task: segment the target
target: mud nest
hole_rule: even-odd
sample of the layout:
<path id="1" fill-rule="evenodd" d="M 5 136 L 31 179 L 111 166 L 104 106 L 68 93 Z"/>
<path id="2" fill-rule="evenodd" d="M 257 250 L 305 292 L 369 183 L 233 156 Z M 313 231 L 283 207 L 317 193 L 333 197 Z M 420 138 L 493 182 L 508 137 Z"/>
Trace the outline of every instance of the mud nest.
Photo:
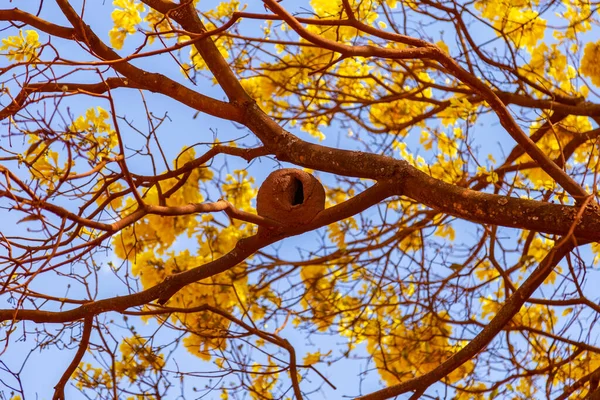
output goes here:
<path id="1" fill-rule="evenodd" d="M 301 225 L 309 222 L 320 212 L 325 208 L 325 192 L 321 183 L 312 175 L 299 169 L 290 168 L 278 170 L 270 174 L 263 183 L 258 192 L 257 199 L 257 213 L 262 216 L 279 222 L 287 226 Z"/>

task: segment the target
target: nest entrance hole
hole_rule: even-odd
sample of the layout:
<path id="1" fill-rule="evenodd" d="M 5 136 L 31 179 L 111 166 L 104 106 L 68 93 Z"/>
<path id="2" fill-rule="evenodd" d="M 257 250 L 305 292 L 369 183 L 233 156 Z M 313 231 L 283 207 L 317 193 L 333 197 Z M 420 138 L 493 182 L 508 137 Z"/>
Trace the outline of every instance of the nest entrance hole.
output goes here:
<path id="1" fill-rule="evenodd" d="M 292 188 L 292 206 L 295 206 L 303 204 L 304 200 L 304 192 L 303 185 L 302 181 L 294 177 L 291 182 Z"/>

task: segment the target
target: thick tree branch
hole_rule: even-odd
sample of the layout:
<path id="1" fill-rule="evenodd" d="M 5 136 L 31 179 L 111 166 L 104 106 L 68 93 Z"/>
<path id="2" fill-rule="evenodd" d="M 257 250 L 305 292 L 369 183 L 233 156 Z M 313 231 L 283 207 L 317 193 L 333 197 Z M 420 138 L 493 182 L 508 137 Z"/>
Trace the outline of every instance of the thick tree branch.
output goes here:
<path id="1" fill-rule="evenodd" d="M 60 37 L 65 39 L 74 40 L 75 32 L 73 28 L 65 27 L 51 23 L 36 16 L 15 8 L 13 9 L 6 9 L 0 10 L 0 21 L 20 21 L 49 34 L 53 36 Z"/>
<path id="2" fill-rule="evenodd" d="M 572 238 L 564 237 L 568 240 L 560 241 L 548 254 L 519 288 L 506 302 L 486 327 L 464 347 L 439 366 L 430 372 L 405 382 L 395 385 L 386 388 L 358 398 L 357 400 L 382 400 L 391 398 L 410 391 L 422 392 L 434 383 L 440 380 L 474 357 L 490 343 L 494 338 L 519 311 L 522 306 L 526 301 L 545 280 L 559 261 L 575 247 Z"/>
<path id="3" fill-rule="evenodd" d="M 257 133 L 279 160 L 286 161 L 305 167 L 328 172 L 339 175 L 365 178 L 381 181 L 395 181 L 394 194 L 406 196 L 439 211 L 474 222 L 517 228 L 548 233 L 565 235 L 571 228 L 579 207 L 569 206 L 479 192 L 443 182 L 433 178 L 404 161 L 376 154 L 345 150 L 318 145 L 303 141 L 281 128 L 255 105 L 249 105 L 247 109 L 246 124 L 252 131 Z M 595 204 L 589 204 L 584 211 L 584 216 L 575 227 L 575 236 L 584 239 L 594 241 L 600 240 L 600 210 Z"/>
<path id="4" fill-rule="evenodd" d="M 161 74 L 147 72 L 126 62 L 113 63 L 114 69 L 136 84 L 155 92 L 161 93 L 193 108 L 199 111 L 221 118 L 239 122 L 241 117 L 240 110 L 232 105 L 201 94 L 186 87 Z M 77 13 L 66 0 L 57 0 L 57 3 L 66 17 L 73 26 L 77 34 L 77 39 L 86 44 L 95 55 L 105 60 L 117 60 L 122 59 L 119 55 L 101 41 L 88 25 L 83 22 Z"/>
<path id="5" fill-rule="evenodd" d="M 186 285 L 214 276 L 227 270 L 240 263 L 260 249 L 282 239 L 316 229 L 341 219 L 350 217 L 379 202 L 390 195 L 390 186 L 376 184 L 358 195 L 344 202 L 323 211 L 307 224 L 287 229 L 276 228 L 270 231 L 239 240 L 234 249 L 218 259 L 201 266 L 168 277 L 161 283 L 143 291 L 129 295 L 90 302 L 71 310 L 59 312 L 36 310 L 8 309 L 0 310 L 0 322 L 12 320 L 16 321 L 27 320 L 40 323 L 62 323 L 76 320 L 110 311 L 120 311 L 150 303 L 156 300 L 160 304 L 164 304 L 178 291 Z"/>
<path id="6" fill-rule="evenodd" d="M 590 196 L 583 201 L 572 225 L 567 234 L 561 238 L 519 288 L 511 295 L 488 325 L 484 327 L 482 331 L 464 347 L 440 365 L 430 372 L 410 380 L 361 397 L 356 400 L 381 400 L 390 398 L 410 391 L 423 392 L 434 383 L 442 379 L 469 360 L 473 358 L 491 342 L 497 334 L 505 328 L 525 303 L 542 284 L 551 273 L 560 260 L 574 249 L 578 244 L 573 234 L 578 221 L 582 218 L 585 208 L 592 198 Z"/>
<path id="7" fill-rule="evenodd" d="M 483 97 L 497 114 L 501 124 L 513 138 L 537 164 L 579 202 L 589 195 L 578 183 L 560 168 L 544 153 L 534 143 L 519 127 L 504 104 L 489 87 L 463 68 L 447 54 L 433 44 L 423 42 L 423 47 L 408 49 L 394 49 L 369 46 L 350 46 L 333 41 L 307 31 L 296 19 L 275 0 L 263 0 L 266 5 L 283 19 L 303 38 L 322 47 L 348 56 L 379 57 L 389 59 L 432 59 L 437 61 L 457 78 L 468 85 Z M 367 31 L 375 29 L 357 21 L 357 27 Z M 399 35 L 398 42 L 402 42 L 403 36 Z"/>
<path id="8" fill-rule="evenodd" d="M 194 42 L 194 46 L 201 56 L 209 69 L 231 102 L 239 105 L 249 100 L 250 98 L 210 37 Z M 190 32 L 198 34 L 206 32 L 206 28 L 200 19 L 192 1 L 182 1 L 181 5 L 166 1 L 160 0 L 142 0 L 144 3 L 158 11 L 172 18 L 185 29 Z M 232 20 L 240 18 L 234 14 Z"/>

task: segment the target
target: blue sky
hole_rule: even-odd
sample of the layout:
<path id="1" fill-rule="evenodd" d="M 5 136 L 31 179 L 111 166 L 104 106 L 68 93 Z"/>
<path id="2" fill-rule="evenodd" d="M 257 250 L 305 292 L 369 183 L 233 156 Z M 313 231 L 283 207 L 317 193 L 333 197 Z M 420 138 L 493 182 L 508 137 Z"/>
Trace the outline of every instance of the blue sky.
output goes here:
<path id="1" fill-rule="evenodd" d="M 244 136 L 249 132 L 231 123 L 202 114 L 193 119 L 196 112 L 163 96 L 144 92 L 144 99 L 152 111 L 158 115 L 168 112 L 168 120 L 158 133 L 169 161 L 174 159 L 183 146 L 196 142 L 210 143 L 216 138 L 223 142 Z M 2 361 L 15 368 L 27 358 L 28 362 L 22 377 L 29 398 L 51 398 L 50 392 L 76 351 L 50 349 L 28 355 L 29 342 L 10 343 L 10 348 L 3 354 Z M 357 376 L 366 365 L 362 360 L 348 361 L 330 368 L 323 364 L 320 369 L 339 389 L 336 393 L 323 384 L 324 397 L 338 398 L 343 394 L 367 393 L 381 387 L 376 374 L 371 374 L 359 389 Z M 476 143 L 481 154 L 507 152 L 512 148 L 513 142 L 499 126 L 494 117 L 485 117 L 480 120 L 474 129 L 479 138 Z M 340 351 L 342 338 L 330 337 L 322 335 L 307 341 L 305 334 L 293 328 L 290 324 L 281 332 L 281 336 L 287 338 L 296 347 L 299 358 L 309 351 Z M 116 94 L 116 107 L 120 114 L 138 127 L 144 127 L 146 118 L 139 92 L 119 89 Z M 86 11 L 87 21 L 103 39 L 108 40 L 108 32 L 112 25 L 109 15 L 113 8 L 108 1 L 104 4 L 88 2 Z M 104 266 L 99 275 L 97 298 L 105 298 L 128 293 L 125 287 L 104 264 L 109 261 L 118 261 L 109 253 L 103 261 Z M 178 65 L 170 57 L 160 57 L 148 65 L 143 59 L 134 61 L 138 66 L 178 78 L 180 82 L 185 82 L 183 76 L 176 72 Z M 345 132 L 334 126 L 323 130 L 327 137 L 321 144 L 355 149 L 357 143 L 347 139 Z M 310 233 L 293 239 L 289 239 L 278 245 L 281 251 L 291 255 L 296 253 L 296 246 L 310 247 L 318 245 L 317 235 Z M 250 170 L 258 185 L 278 164 L 272 160 L 264 159 L 251 164 Z M 61 296 L 65 294 L 65 288 L 58 277 L 47 277 L 34 283 L 44 292 Z M 91 106 L 101 105 L 95 99 L 78 96 L 62 104 L 71 108 L 73 115 L 77 116 Z M 66 21 L 51 2 L 44 2 L 41 17 L 67 25 Z M 27 229 L 27 224 L 15 224 L 21 218 L 15 213 L 4 213 L 3 218 L 6 224 L 11 227 L 10 233 L 15 235 Z M 184 351 L 179 351 L 176 356 L 177 362 L 183 367 L 198 368 L 200 360 Z M 62 51 L 68 51 L 73 59 L 82 54 L 75 44 L 53 38 L 53 44 Z M 202 92 L 223 99 L 223 93 L 205 79 L 197 84 Z M 134 172 L 143 174 L 152 172 L 150 164 L 132 159 L 129 165 Z M 157 327 L 155 322 L 136 324 L 140 333 L 150 333 Z M 140 138 L 122 123 L 121 128 L 132 144 L 139 143 Z M 228 158 L 228 170 L 249 167 L 244 161 Z M 418 148 L 418 132 L 411 132 L 406 140 L 410 148 Z M 467 232 L 474 226 L 467 222 L 455 222 L 456 231 Z M 128 38 L 123 54 L 138 45 L 139 38 Z M 71 287 L 68 294 L 73 297 L 86 296 L 77 287 Z M 260 2 L 253 2 L 248 11 L 265 12 Z M 318 141 L 296 129 L 288 128 L 294 133 L 306 140 Z M 186 248 L 191 243 L 183 239 L 176 243 L 174 250 Z M 67 398 L 80 398 L 77 390 L 67 387 Z M 249 146 L 259 144 L 255 137 L 251 136 L 241 142 Z M 110 313 L 99 318 L 109 320 L 122 318 L 116 314 Z M 215 190 L 209 193 L 209 200 L 216 200 L 221 194 Z M 257 29 L 260 23 L 245 21 L 250 30 Z M 325 183 L 333 182 L 333 178 L 324 174 L 318 175 Z M 96 81 L 92 75 L 82 75 L 80 81 Z M 0 307 L 5 308 L 10 306 L 5 298 L 0 298 Z M 320 378 L 311 373 L 310 379 L 318 385 Z M 202 7 L 208 6 L 217 2 L 203 0 Z M 374 210 L 365 212 L 375 218 L 377 214 Z M 46 329 L 51 331 L 57 327 L 47 324 Z M 27 9 L 28 4 L 18 4 L 20 8 Z M 218 398 L 217 392 L 207 398 Z M 215 162 L 222 163 L 223 158 L 219 157 Z M 6 31 L 2 35 L 14 34 Z M 204 147 L 199 146 L 197 153 Z"/>

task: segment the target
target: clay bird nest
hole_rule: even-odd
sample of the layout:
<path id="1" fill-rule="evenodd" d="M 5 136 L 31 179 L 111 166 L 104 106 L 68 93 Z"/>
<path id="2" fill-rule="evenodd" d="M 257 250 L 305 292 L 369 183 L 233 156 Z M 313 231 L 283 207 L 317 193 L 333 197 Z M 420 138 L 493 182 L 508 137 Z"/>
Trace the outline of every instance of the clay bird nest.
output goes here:
<path id="1" fill-rule="evenodd" d="M 321 183 L 312 175 L 299 169 L 288 168 L 275 171 L 268 176 L 258 191 L 257 200 L 257 213 L 262 216 L 277 221 L 286 226 L 295 226 L 308 223 L 320 212 L 325 208 L 325 192 Z"/>

